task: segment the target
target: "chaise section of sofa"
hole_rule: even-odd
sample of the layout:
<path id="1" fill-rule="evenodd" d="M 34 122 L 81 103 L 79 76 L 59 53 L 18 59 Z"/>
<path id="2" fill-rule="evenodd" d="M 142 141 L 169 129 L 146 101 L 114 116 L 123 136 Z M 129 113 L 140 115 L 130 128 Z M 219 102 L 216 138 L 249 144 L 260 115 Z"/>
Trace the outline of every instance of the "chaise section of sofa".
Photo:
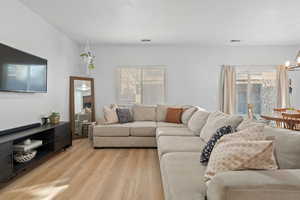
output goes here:
<path id="1" fill-rule="evenodd" d="M 205 200 L 206 192 L 206 186 L 202 178 L 205 172 L 205 167 L 199 164 L 199 153 L 195 152 L 171 152 L 173 153 L 168 153 L 162 156 L 160 160 L 161 173 L 163 185 L 164 190 L 165 200 Z"/>

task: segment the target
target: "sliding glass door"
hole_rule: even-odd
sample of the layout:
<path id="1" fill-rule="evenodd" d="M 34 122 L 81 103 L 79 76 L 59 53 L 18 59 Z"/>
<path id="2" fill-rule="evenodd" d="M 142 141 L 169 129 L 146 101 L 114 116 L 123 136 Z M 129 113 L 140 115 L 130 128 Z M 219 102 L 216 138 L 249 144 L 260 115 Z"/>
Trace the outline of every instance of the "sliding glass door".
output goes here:
<path id="1" fill-rule="evenodd" d="M 277 103 L 276 101 L 277 97 L 276 78 L 276 70 L 266 71 L 244 71 L 240 70 L 242 71 L 237 71 L 236 82 L 236 110 L 237 114 L 243 115 L 247 115 L 248 109 L 248 104 L 252 104 L 255 117 L 258 118 L 261 114 L 270 113 L 272 112 L 273 108 L 275 108 Z"/>

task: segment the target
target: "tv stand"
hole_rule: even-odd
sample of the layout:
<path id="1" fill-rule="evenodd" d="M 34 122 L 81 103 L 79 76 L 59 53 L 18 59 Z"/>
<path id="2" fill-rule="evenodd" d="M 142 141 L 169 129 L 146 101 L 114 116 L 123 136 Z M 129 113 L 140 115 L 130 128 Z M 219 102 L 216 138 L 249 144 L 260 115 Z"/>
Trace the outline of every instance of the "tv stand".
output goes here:
<path id="1" fill-rule="evenodd" d="M 62 122 L 56 125 L 48 125 L 27 129 L 14 129 L 18 130 L 5 135 L 0 136 L 0 187 L 7 183 L 11 179 L 17 176 L 23 172 L 29 170 L 33 168 L 44 161 L 48 158 L 55 153 L 65 149 L 72 145 L 72 139 L 71 135 L 69 122 Z M 38 147 L 36 156 L 31 160 L 27 162 L 23 163 L 19 163 L 13 160 L 13 145 L 21 142 L 27 139 L 40 140 L 44 141 L 43 142 L 42 146 Z"/>

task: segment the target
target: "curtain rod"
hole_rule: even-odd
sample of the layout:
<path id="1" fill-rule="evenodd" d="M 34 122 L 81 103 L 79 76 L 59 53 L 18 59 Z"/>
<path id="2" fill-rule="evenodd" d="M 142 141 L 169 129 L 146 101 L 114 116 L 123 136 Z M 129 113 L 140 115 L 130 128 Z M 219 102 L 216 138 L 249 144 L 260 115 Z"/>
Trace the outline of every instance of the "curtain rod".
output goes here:
<path id="1" fill-rule="evenodd" d="M 276 67 L 281 65 L 252 65 L 246 64 L 248 65 L 228 65 L 226 66 L 239 67 Z M 288 71 L 300 71 L 300 66 L 296 66 L 294 67 L 288 67 Z M 220 67 L 225 66 L 227 65 L 220 65 Z"/>
<path id="2" fill-rule="evenodd" d="M 263 65 L 248 65 L 250 64 L 244 65 L 232 65 L 228 64 L 230 65 L 220 65 L 220 67 L 225 66 L 241 67 L 276 67 L 280 65 L 269 65 L 271 64 Z"/>

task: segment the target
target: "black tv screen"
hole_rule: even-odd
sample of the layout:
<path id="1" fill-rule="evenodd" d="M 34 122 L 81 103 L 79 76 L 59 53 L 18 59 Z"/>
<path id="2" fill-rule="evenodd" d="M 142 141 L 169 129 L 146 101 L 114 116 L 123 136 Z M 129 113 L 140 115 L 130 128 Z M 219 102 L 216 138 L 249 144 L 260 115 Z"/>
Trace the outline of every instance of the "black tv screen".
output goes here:
<path id="1" fill-rule="evenodd" d="M 42 93 L 47 92 L 47 60 L 24 52 L 15 49 L 0 43 L 0 91 L 26 92 L 38 93 Z"/>

